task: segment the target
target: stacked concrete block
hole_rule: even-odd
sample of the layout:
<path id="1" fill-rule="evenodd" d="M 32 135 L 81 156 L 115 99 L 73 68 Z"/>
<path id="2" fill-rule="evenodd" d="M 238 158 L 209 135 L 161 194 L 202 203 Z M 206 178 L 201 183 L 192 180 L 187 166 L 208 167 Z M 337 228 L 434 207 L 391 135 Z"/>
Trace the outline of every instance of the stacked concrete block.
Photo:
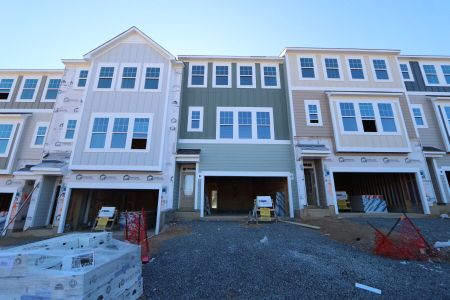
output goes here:
<path id="1" fill-rule="evenodd" d="M 2 297 L 6 299 L 137 299 L 143 294 L 142 271 L 139 246 L 112 239 L 111 233 L 89 233 L 85 234 L 73 234 L 64 236 L 5 250 L 0 255 L 0 284 Z"/>

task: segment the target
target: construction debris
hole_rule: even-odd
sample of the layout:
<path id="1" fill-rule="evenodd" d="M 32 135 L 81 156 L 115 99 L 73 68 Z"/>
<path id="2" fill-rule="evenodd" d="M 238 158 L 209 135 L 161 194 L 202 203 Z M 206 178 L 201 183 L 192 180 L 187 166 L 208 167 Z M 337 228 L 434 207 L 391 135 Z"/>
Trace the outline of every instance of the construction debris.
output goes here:
<path id="1" fill-rule="evenodd" d="M 268 240 L 267 236 L 264 236 L 264 238 L 260 240 L 260 243 L 263 244 L 268 244 Z"/>
<path id="2" fill-rule="evenodd" d="M 0 253 L 0 285 L 2 289 L 2 299 L 137 299 L 143 294 L 142 267 L 140 260 L 140 248 L 135 245 L 113 239 L 110 231 L 100 233 L 71 234 L 5 250 Z"/>
<path id="3" fill-rule="evenodd" d="M 292 224 L 304 227 L 311 229 L 320 230 L 320 227 L 318 226 L 310 225 L 302 223 L 295 222 L 283 220 L 279 220 L 279 222 L 285 223 Z"/>
<path id="4" fill-rule="evenodd" d="M 450 219 L 449 215 L 447 214 L 441 214 L 440 217 L 442 219 Z"/>
<path id="5" fill-rule="evenodd" d="M 434 247 L 437 248 L 443 248 L 450 247 L 450 240 L 446 242 L 435 242 Z"/>
<path id="6" fill-rule="evenodd" d="M 355 283 L 355 287 L 369 291 L 373 293 L 380 294 L 381 296 L 381 290 L 376 288 L 371 287 L 363 284 L 357 283 Z"/>

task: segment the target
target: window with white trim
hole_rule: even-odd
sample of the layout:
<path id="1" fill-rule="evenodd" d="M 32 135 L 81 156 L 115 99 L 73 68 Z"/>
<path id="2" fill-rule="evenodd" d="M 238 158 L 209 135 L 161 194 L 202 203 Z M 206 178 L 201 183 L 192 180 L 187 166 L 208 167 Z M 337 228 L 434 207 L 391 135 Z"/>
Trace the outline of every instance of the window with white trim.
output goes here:
<path id="1" fill-rule="evenodd" d="M 207 85 L 207 63 L 198 64 L 194 63 L 190 63 L 190 71 L 189 86 L 192 87 L 206 87 Z"/>
<path id="2" fill-rule="evenodd" d="M 112 87 L 114 77 L 115 67 L 109 66 L 101 66 L 100 69 L 98 81 L 97 86 L 98 89 L 111 89 Z"/>
<path id="3" fill-rule="evenodd" d="M 65 140 L 71 140 L 74 138 L 75 134 L 76 127 L 77 123 L 77 120 L 73 119 L 69 119 L 66 123 L 64 137 Z"/>
<path id="4" fill-rule="evenodd" d="M 375 114 L 372 103 L 359 103 L 359 108 L 361 117 L 362 125 L 362 130 L 365 132 L 377 132 L 377 128 Z"/>
<path id="5" fill-rule="evenodd" d="M 280 87 L 279 76 L 279 69 L 277 65 L 261 65 L 262 69 L 262 87 L 265 88 L 278 88 Z"/>
<path id="6" fill-rule="evenodd" d="M 389 74 L 387 66 L 386 60 L 382 59 L 373 59 L 372 61 L 374 69 L 376 79 L 379 80 L 389 80 Z"/>
<path id="7" fill-rule="evenodd" d="M 88 70 L 80 70 L 79 72 L 77 86 L 78 87 L 82 88 L 86 86 L 88 75 Z"/>
<path id="8" fill-rule="evenodd" d="M 145 74 L 143 90 L 158 90 L 160 89 L 160 85 L 161 67 L 153 66 L 145 66 L 144 68 Z"/>
<path id="9" fill-rule="evenodd" d="M 422 105 L 420 104 L 412 104 L 411 107 L 413 115 L 414 120 L 417 128 L 427 128 L 427 124 L 425 118 Z"/>
<path id="10" fill-rule="evenodd" d="M 8 152 L 10 145 L 12 141 L 12 134 L 14 126 L 13 124 L 0 124 L 0 155 L 3 157 L 9 154 L 6 152 Z"/>
<path id="11" fill-rule="evenodd" d="M 29 78 L 25 79 L 22 87 L 22 91 L 20 96 L 20 100 L 29 100 L 33 101 L 34 100 L 37 93 L 36 92 L 37 86 L 38 88 L 39 79 Z"/>
<path id="12" fill-rule="evenodd" d="M 435 66 L 433 65 L 423 65 L 423 70 L 425 74 L 426 79 L 429 85 L 430 84 L 437 85 L 440 83 L 439 80 L 436 70 Z"/>
<path id="13" fill-rule="evenodd" d="M 9 100 L 12 94 L 13 85 L 15 81 L 15 79 L 11 78 L 1 78 L 0 81 L 0 101 L 3 100 Z"/>
<path id="14" fill-rule="evenodd" d="M 43 147 L 44 145 L 47 132 L 48 128 L 48 123 L 38 122 L 35 129 L 34 135 L 31 146 L 33 148 Z"/>
<path id="15" fill-rule="evenodd" d="M 342 119 L 343 126 L 343 130 L 347 132 L 357 132 L 358 130 L 355 108 L 353 103 L 349 103 L 344 102 L 340 103 L 340 108 Z"/>
<path id="16" fill-rule="evenodd" d="M 318 100 L 305 100 L 304 103 L 305 107 L 306 117 L 307 126 L 322 126 L 322 118 L 321 114 L 320 101 Z"/>
<path id="17" fill-rule="evenodd" d="M 87 147 L 86 151 L 98 151 L 103 150 L 107 152 L 131 152 L 141 150 L 149 151 L 149 141 L 151 126 L 151 114 L 142 114 L 138 113 L 134 114 L 127 114 L 121 113 L 119 114 L 96 114 L 94 117 L 90 126 L 91 128 L 90 132 L 88 136 L 89 140 L 89 147 Z"/>
<path id="18" fill-rule="evenodd" d="M 394 113 L 393 112 L 392 105 L 389 103 L 378 103 L 378 108 L 380 116 L 382 127 L 384 132 L 397 132 L 395 121 Z"/>
<path id="19" fill-rule="evenodd" d="M 218 108 L 218 115 L 217 113 L 218 120 L 217 137 L 218 139 L 242 141 L 273 140 L 274 138 L 274 129 L 272 117 L 272 108 L 236 107 L 232 108 L 228 107 Z"/>
<path id="20" fill-rule="evenodd" d="M 216 87 L 231 87 L 230 72 L 231 74 L 231 65 L 224 65 L 214 64 L 214 81 L 213 86 Z"/>
<path id="21" fill-rule="evenodd" d="M 441 65 L 441 69 L 445 80 L 446 84 L 449 84 L 450 86 L 450 65 Z"/>
<path id="22" fill-rule="evenodd" d="M 325 58 L 324 60 L 326 71 L 326 75 L 327 79 L 340 79 L 339 64 L 338 59 L 336 58 Z"/>
<path id="23" fill-rule="evenodd" d="M 413 80 L 411 73 L 410 74 L 409 64 L 405 63 L 401 63 L 400 65 L 400 69 L 402 74 L 402 76 L 404 80 Z"/>
<path id="24" fill-rule="evenodd" d="M 199 132 L 203 131 L 203 107 L 189 107 L 188 112 L 189 113 L 187 131 L 192 132 Z"/>
<path id="25" fill-rule="evenodd" d="M 356 58 L 350 58 L 349 60 L 348 58 L 349 67 L 350 71 L 351 79 L 356 80 L 363 80 L 365 79 L 363 63 L 362 64 L 362 59 Z"/>
<path id="26" fill-rule="evenodd" d="M 446 127 L 449 128 L 450 124 L 450 106 L 440 106 L 444 108 L 446 119 Z M 449 136 L 450 136 L 450 132 L 448 129 L 447 131 Z"/>
<path id="27" fill-rule="evenodd" d="M 45 94 L 45 100 L 56 100 L 58 93 L 59 88 L 61 83 L 61 79 L 49 79 L 48 82 Z"/>
<path id="28" fill-rule="evenodd" d="M 254 65 L 238 65 L 238 78 L 239 76 L 238 83 L 237 87 L 246 87 L 250 88 L 255 87 L 255 78 Z"/>
<path id="29" fill-rule="evenodd" d="M 135 66 L 124 66 L 122 69 L 122 77 L 121 82 L 120 89 L 125 89 L 132 90 L 136 88 L 136 81 L 138 73 L 138 68 Z"/>
<path id="30" fill-rule="evenodd" d="M 315 76 L 315 72 L 314 59 L 311 57 L 302 57 L 299 59 L 300 63 L 300 77 L 303 79 L 313 79 L 317 76 Z"/>

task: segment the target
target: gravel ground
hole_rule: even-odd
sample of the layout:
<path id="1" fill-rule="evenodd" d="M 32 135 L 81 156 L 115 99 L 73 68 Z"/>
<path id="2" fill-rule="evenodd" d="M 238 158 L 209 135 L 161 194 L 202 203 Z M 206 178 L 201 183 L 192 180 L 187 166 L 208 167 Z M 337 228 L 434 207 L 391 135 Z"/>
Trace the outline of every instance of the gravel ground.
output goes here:
<path id="1" fill-rule="evenodd" d="M 285 223 L 246 226 L 248 225 L 231 222 L 186 222 L 174 226 L 188 228 L 188 234 L 174 237 L 163 242 L 151 263 L 143 266 L 144 290 L 148 299 L 308 299 L 316 298 L 339 299 L 345 298 L 362 299 L 380 298 L 379 295 L 355 288 L 356 282 L 371 286 L 382 290 L 382 298 L 391 299 L 450 299 L 450 264 L 415 262 L 404 262 L 378 257 L 351 246 L 334 241 L 316 231 Z"/>

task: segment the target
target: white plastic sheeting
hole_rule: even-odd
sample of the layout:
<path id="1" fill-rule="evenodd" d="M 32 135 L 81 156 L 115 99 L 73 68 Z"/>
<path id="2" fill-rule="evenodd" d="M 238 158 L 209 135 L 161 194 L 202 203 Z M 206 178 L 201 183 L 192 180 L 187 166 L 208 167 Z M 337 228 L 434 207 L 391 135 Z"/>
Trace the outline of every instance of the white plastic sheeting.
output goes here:
<path id="1" fill-rule="evenodd" d="M 129 300 L 138 298 L 143 294 L 142 269 L 140 258 L 140 246 L 112 239 L 111 233 L 107 232 L 97 233 L 72 234 L 5 250 L 0 252 L 0 294 L 2 299 L 125 299 Z"/>

